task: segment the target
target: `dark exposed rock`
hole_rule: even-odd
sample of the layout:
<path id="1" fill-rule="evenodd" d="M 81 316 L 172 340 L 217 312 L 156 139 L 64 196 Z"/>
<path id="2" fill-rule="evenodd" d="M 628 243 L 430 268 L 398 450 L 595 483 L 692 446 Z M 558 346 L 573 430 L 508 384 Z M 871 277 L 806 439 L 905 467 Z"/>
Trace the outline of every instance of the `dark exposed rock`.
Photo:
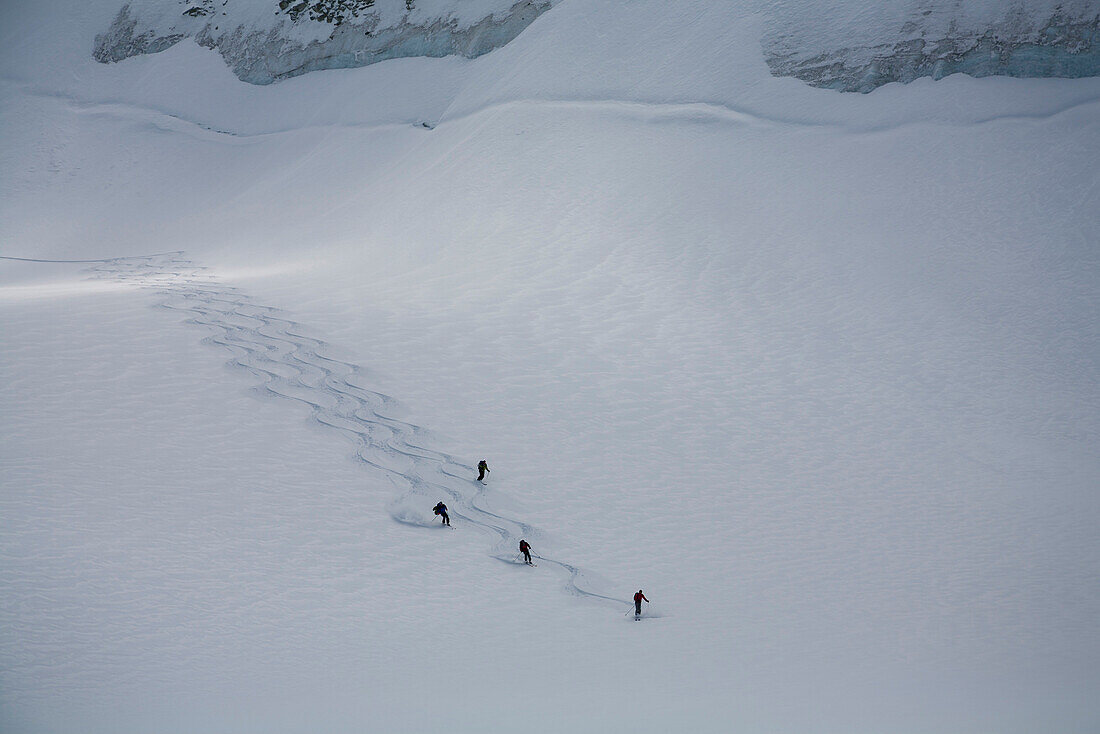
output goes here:
<path id="1" fill-rule="evenodd" d="M 93 55 L 96 60 L 105 63 L 116 62 L 135 55 L 155 53 L 165 50 L 186 37 L 184 34 L 172 34 L 160 36 L 151 30 L 137 32 L 137 21 L 130 16 L 130 8 L 127 4 L 120 11 L 107 33 L 97 35 Z"/>
<path id="2" fill-rule="evenodd" d="M 123 6 L 107 32 L 96 37 L 94 56 L 99 62 L 115 62 L 138 54 L 159 52 L 190 36 L 200 45 L 218 51 L 240 79 L 261 85 L 314 70 L 357 67 L 388 59 L 415 56 L 441 57 L 453 54 L 473 58 L 506 44 L 559 0 L 519 0 L 506 11 L 463 26 L 450 17 L 411 23 L 407 17 L 401 23 L 380 27 L 379 18 L 373 9 L 377 0 L 271 0 L 276 16 L 287 18 L 268 28 L 229 26 L 223 31 L 204 19 L 207 0 L 188 4 L 199 12 L 184 11 L 187 24 L 160 30 L 142 26 L 129 5 Z M 324 37 L 306 42 L 296 39 L 284 24 L 324 24 L 331 28 Z M 414 0 L 404 0 L 407 11 L 413 7 Z"/>
<path id="3" fill-rule="evenodd" d="M 953 24 L 944 37 L 918 38 L 922 23 L 918 18 L 901 26 L 898 41 L 868 47 L 838 48 L 810 56 L 793 51 L 795 43 L 766 44 L 765 56 L 772 73 L 778 76 L 794 76 L 812 85 L 844 91 L 867 92 L 890 82 L 909 82 L 921 77 L 941 78 L 954 73 L 965 73 L 972 76 L 1054 77 L 1073 78 L 1100 75 L 1100 12 L 1092 18 L 1069 17 L 1057 11 L 1041 22 L 1017 15 L 980 32 L 960 32 Z"/>

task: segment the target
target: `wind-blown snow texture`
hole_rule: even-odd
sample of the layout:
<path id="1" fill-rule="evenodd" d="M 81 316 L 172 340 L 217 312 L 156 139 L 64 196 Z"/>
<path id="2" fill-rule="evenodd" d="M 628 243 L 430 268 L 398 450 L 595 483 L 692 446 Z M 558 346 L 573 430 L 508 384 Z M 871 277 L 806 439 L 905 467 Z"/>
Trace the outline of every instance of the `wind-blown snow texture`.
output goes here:
<path id="1" fill-rule="evenodd" d="M 191 43 L 107 65 L 88 52 L 119 10 L 114 0 L 0 5 L 0 256 L 0 285 L 0 730 L 7 732 L 714 732 L 1096 732 L 1100 660 L 1100 463 L 1099 80 L 944 77 L 848 96 L 772 75 L 759 47 L 768 19 L 728 3 L 563 0 L 508 44 L 478 58 L 409 58 L 255 85 L 240 82 L 217 54 Z M 627 602 L 640 587 L 654 603 L 636 624 Z M 453 530 L 431 522 L 437 500 L 455 509 Z M 515 562 L 521 535 L 541 557 L 534 568 Z M 481 457 L 493 468 L 485 486 L 473 481 Z"/>

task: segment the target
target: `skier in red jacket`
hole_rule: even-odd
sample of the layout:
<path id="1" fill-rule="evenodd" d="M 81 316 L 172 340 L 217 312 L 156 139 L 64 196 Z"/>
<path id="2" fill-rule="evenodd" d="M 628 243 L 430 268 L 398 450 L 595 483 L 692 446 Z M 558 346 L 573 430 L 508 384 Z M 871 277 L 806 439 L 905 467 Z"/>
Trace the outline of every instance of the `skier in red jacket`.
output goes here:
<path id="1" fill-rule="evenodd" d="M 519 546 L 520 550 L 523 554 L 527 565 L 533 565 L 531 558 L 531 547 L 526 540 L 521 539 Z"/>
<path id="2" fill-rule="evenodd" d="M 644 599 L 648 604 L 649 600 L 645 596 L 642 590 L 640 588 L 634 596 L 635 610 L 635 614 L 636 618 L 641 616 L 641 604 Z"/>

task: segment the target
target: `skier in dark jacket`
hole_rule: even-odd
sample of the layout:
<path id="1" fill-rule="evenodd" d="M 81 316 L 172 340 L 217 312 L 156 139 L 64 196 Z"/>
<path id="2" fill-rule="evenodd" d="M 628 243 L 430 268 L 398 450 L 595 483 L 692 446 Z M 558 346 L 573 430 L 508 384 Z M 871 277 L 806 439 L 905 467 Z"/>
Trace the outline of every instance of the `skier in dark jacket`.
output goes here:
<path id="1" fill-rule="evenodd" d="M 478 468 L 479 474 L 477 478 L 480 481 L 484 480 L 486 473 L 490 471 L 486 461 L 483 459 L 478 463 Z"/>
<path id="2" fill-rule="evenodd" d="M 529 565 L 533 565 L 531 558 L 531 547 L 526 540 L 521 539 L 519 546 L 520 550 L 523 554 L 525 559 L 525 563 Z"/>
<path id="3" fill-rule="evenodd" d="M 446 505 L 441 500 L 433 509 L 435 515 L 441 516 L 443 525 L 451 526 L 450 525 L 449 517 Z"/>
<path id="4" fill-rule="evenodd" d="M 638 617 L 641 615 L 641 604 L 644 599 L 648 604 L 649 600 L 645 596 L 642 590 L 640 588 L 634 596 L 635 610 L 635 616 Z"/>

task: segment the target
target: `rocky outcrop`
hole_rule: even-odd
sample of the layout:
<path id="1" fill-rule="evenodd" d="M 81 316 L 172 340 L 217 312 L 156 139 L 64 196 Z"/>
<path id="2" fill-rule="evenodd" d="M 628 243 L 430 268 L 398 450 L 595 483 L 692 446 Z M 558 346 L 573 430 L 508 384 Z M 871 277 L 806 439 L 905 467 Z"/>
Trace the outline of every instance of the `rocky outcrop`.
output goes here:
<path id="1" fill-rule="evenodd" d="M 165 50 L 186 37 L 184 33 L 172 33 L 161 35 L 149 28 L 139 28 L 137 19 L 131 16 L 129 6 L 124 6 L 106 33 L 97 35 L 93 55 L 96 60 L 105 63 L 116 62 L 135 55 L 156 53 Z"/>
<path id="2" fill-rule="evenodd" d="M 891 82 L 908 82 L 921 77 L 939 78 L 959 72 L 977 77 L 1000 75 L 1019 77 L 1083 77 L 1100 75 L 1100 4 L 1092 3 L 1093 7 L 1071 12 L 1061 5 L 1044 14 L 1016 9 L 982 27 L 976 25 L 971 17 L 968 23 L 929 17 L 933 11 L 926 9 L 898 27 L 892 40 L 815 49 L 798 31 L 769 33 L 765 40 L 765 57 L 773 75 L 793 76 L 815 86 L 864 93 Z"/>
<path id="3" fill-rule="evenodd" d="M 317 70 L 356 67 L 398 57 L 459 55 L 474 58 L 511 41 L 542 13 L 549 9 L 557 0 L 521 0 L 478 19 L 465 19 L 454 13 L 428 19 L 415 13 L 415 0 L 399 0 L 405 12 L 399 16 L 390 8 L 377 8 L 374 0 L 270 0 L 270 22 L 240 21 L 227 10 L 221 10 L 210 0 L 195 0 L 172 8 L 172 12 L 141 13 L 129 5 L 123 6 L 108 30 L 95 38 L 94 58 L 107 64 L 136 55 L 161 51 L 184 39 L 193 38 L 198 44 L 218 51 L 236 75 L 248 83 L 263 84 Z"/>

